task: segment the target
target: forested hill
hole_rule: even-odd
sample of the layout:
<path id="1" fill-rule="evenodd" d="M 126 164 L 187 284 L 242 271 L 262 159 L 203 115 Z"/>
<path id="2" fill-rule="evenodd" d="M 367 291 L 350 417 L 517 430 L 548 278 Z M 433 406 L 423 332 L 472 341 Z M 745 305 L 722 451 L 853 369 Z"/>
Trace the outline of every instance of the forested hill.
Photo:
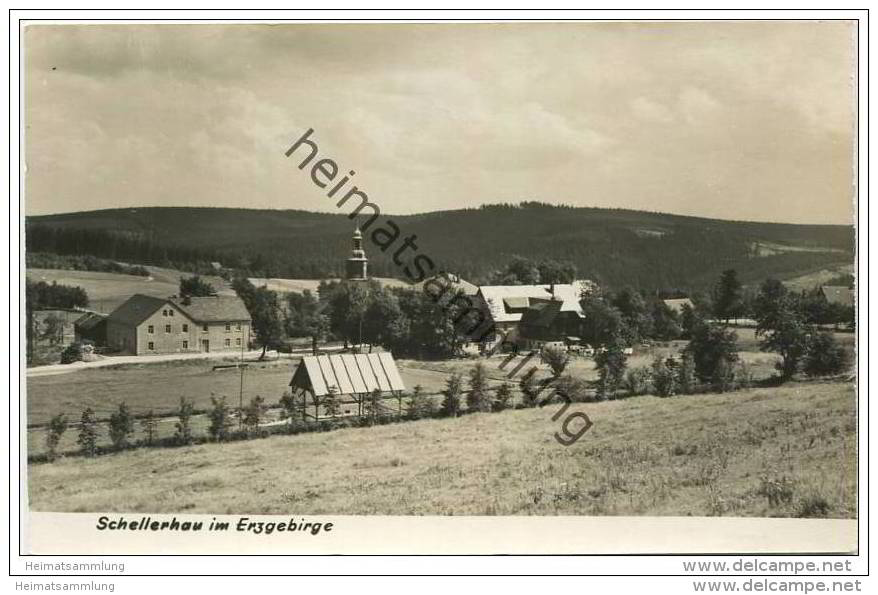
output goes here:
<path id="1" fill-rule="evenodd" d="M 736 268 L 745 283 L 771 276 L 786 278 L 822 268 L 853 263 L 854 229 L 848 226 L 775 224 L 725 221 L 628 210 L 560 207 L 536 203 L 527 203 L 389 217 L 400 227 L 403 237 L 416 233 L 419 252 L 428 255 L 439 269 L 455 272 L 477 282 L 505 266 L 514 255 L 572 261 L 579 275 L 612 287 L 704 289 L 726 268 Z M 354 225 L 344 214 L 248 209 L 155 207 L 132 209 L 116 209 L 26 218 L 28 251 L 99 256 L 137 264 L 180 265 L 216 261 L 261 277 L 316 278 L 342 275 Z M 404 278 L 390 258 L 366 240 L 372 275 Z M 386 219 L 383 215 L 373 229 Z"/>

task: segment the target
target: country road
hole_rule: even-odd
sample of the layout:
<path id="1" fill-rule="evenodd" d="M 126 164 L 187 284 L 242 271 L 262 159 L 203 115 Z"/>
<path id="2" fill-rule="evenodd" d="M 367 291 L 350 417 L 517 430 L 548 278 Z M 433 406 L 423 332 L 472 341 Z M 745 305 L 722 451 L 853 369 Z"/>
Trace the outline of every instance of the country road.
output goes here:
<path id="1" fill-rule="evenodd" d="M 107 356 L 97 360 L 88 362 L 76 362 L 69 364 L 53 364 L 28 368 L 26 374 L 28 378 L 63 374 L 97 368 L 130 364 L 148 364 L 175 361 L 218 359 L 238 360 L 241 356 L 240 352 L 227 352 L 176 354 L 148 355 L 129 355 Z M 266 352 L 266 360 L 291 359 L 296 359 L 303 355 L 311 354 L 311 349 L 295 350 L 291 353 L 281 353 L 271 350 Z M 247 361 L 252 361 L 259 358 L 262 353 L 261 349 L 243 352 L 243 358 Z M 336 348 L 321 348 L 322 353 L 339 351 L 341 347 Z"/>

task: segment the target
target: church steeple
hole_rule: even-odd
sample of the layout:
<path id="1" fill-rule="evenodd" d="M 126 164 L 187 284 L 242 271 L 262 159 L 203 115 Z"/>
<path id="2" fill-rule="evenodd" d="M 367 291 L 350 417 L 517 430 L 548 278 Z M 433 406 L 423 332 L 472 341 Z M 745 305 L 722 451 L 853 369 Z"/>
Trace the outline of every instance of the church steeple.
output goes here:
<path id="1" fill-rule="evenodd" d="M 367 269 L 368 267 L 368 260 L 362 247 L 362 234 L 358 226 L 353 235 L 353 248 L 351 256 L 346 263 L 346 278 L 349 280 L 368 280 L 368 275 Z"/>

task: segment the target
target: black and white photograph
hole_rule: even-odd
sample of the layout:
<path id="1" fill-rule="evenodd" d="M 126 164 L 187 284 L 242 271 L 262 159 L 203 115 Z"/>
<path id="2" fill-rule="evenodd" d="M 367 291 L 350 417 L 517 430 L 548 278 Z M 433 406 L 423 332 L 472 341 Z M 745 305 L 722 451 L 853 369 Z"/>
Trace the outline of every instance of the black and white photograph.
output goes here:
<path id="1" fill-rule="evenodd" d="M 217 522 L 238 533 L 284 532 L 315 536 L 342 529 L 336 517 L 611 518 L 806 521 L 838 521 L 832 542 L 857 547 L 860 418 L 858 414 L 858 23 L 844 19 L 618 20 L 552 22 L 30 22 L 21 27 L 22 392 L 24 485 L 29 513 L 85 513 L 96 532 L 214 531 Z M 637 550 L 634 534 L 617 547 Z"/>

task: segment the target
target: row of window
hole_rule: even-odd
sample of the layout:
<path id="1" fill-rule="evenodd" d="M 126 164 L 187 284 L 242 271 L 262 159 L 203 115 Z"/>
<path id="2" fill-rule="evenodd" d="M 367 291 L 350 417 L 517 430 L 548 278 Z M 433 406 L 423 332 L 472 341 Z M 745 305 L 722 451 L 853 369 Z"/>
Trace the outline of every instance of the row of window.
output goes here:
<path id="1" fill-rule="evenodd" d="M 155 351 L 155 346 L 154 342 L 148 342 L 147 346 L 147 350 L 151 351 Z M 228 337 L 224 341 L 224 347 L 231 347 L 231 341 Z M 182 343 L 182 349 L 187 350 L 189 347 L 189 342 L 185 340 Z M 235 345 L 241 347 L 241 339 L 237 337 Z"/>
<path id="2" fill-rule="evenodd" d="M 167 317 L 168 316 L 174 316 L 174 310 L 172 309 L 165 309 L 162 311 L 162 315 Z"/>
<path id="3" fill-rule="evenodd" d="M 147 330 L 148 334 L 155 334 L 155 329 L 154 325 L 148 325 Z M 172 325 L 168 324 L 169 325 L 165 325 L 165 333 L 172 333 Z M 182 327 L 181 332 L 185 333 L 189 331 L 189 327 L 188 324 L 183 324 Z M 225 332 L 231 332 L 231 324 L 227 323 L 225 326 Z M 208 325 L 202 325 L 202 331 L 207 333 L 208 329 Z M 236 330 L 239 331 L 241 330 L 241 323 L 236 323 Z"/>

